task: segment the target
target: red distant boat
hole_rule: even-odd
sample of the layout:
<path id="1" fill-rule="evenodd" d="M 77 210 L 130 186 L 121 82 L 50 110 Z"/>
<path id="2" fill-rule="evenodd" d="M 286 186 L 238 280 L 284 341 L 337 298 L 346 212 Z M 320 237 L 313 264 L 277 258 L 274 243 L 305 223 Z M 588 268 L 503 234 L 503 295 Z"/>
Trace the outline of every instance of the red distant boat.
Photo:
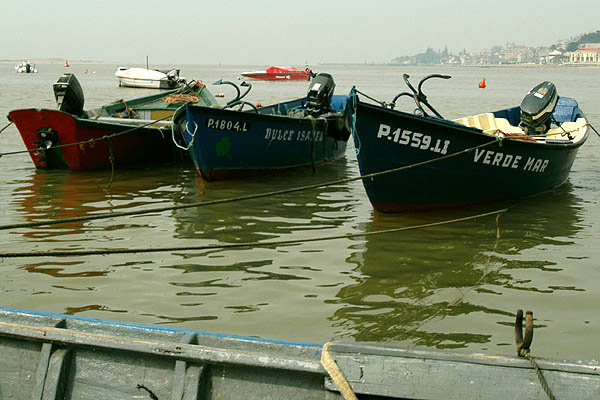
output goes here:
<path id="1" fill-rule="evenodd" d="M 309 80 L 313 73 L 309 68 L 302 70 L 289 66 L 272 66 L 263 71 L 243 72 L 241 75 L 247 78 L 262 80 L 276 81 L 281 80 Z"/>

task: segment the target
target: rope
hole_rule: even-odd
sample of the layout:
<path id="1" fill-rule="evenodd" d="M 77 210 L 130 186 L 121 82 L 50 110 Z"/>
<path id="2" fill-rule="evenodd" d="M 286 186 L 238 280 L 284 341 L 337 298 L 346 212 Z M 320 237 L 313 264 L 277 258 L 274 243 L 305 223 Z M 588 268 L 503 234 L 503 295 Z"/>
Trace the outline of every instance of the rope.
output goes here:
<path id="1" fill-rule="evenodd" d="M 527 359 L 531 363 L 535 370 L 538 379 L 544 391 L 547 395 L 550 400 L 555 400 L 555 398 L 547 384 L 541 370 L 538 366 L 533 357 L 529 349 L 520 349 L 519 356 Z"/>
<path id="2" fill-rule="evenodd" d="M 111 167 L 111 176 L 109 181 L 107 185 L 103 190 L 106 191 L 111 187 L 115 174 L 114 156 L 114 152 L 112 142 L 108 137 L 106 140 L 109 150 L 109 159 Z"/>
<path id="3" fill-rule="evenodd" d="M 495 211 L 449 220 L 397 228 L 367 232 L 298 239 L 280 240 L 274 241 L 203 245 L 197 246 L 179 246 L 173 247 L 129 249 L 97 250 L 67 251 L 29 252 L 18 252 L 0 253 L 0 258 L 46 257 L 76 256 L 119 254 L 149 253 L 162 252 L 187 251 L 214 250 L 232 249 L 246 247 L 261 247 L 277 245 L 285 245 L 320 241 L 370 236 L 388 233 L 399 232 L 444 225 L 471 220 L 500 213 L 506 212 L 507 208 Z"/>
<path id="4" fill-rule="evenodd" d="M 388 104 L 384 101 L 380 101 L 358 90 L 354 87 L 353 86 L 353 91 L 354 93 L 358 93 L 375 102 L 379 104 L 384 107 L 388 106 L 386 105 Z"/>
<path id="5" fill-rule="evenodd" d="M 198 127 L 197 123 L 193 121 L 191 121 L 194 124 L 194 131 L 192 132 L 190 131 L 189 126 L 189 121 L 185 121 L 185 131 L 191 136 L 191 140 L 187 146 L 183 146 L 179 144 L 175 138 L 175 124 L 171 125 L 171 135 L 172 141 L 175 145 L 177 147 L 185 151 L 189 151 L 192 146 L 194 145 L 195 137 Z M 183 139 L 183 134 L 181 134 L 181 135 Z"/>
<path id="6" fill-rule="evenodd" d="M 0 133 L 1 133 L 6 129 L 12 124 L 14 123 L 11 120 L 8 124 L 1 129 L 0 128 Z"/>
<path id="7" fill-rule="evenodd" d="M 182 94 L 173 94 L 168 96 L 163 99 L 166 103 L 171 104 L 183 104 L 191 102 L 197 102 L 199 97 L 196 95 L 186 94 L 180 93 Z"/>
<path id="8" fill-rule="evenodd" d="M 326 342 L 323 346 L 321 354 L 321 363 L 324 368 L 338 389 L 342 396 L 344 400 L 358 400 L 358 399 L 352 390 L 348 382 L 343 373 L 329 352 L 330 342 Z"/>
<path id="9" fill-rule="evenodd" d="M 444 311 L 451 307 L 453 307 L 457 305 L 463 301 L 468 293 L 476 287 L 478 287 L 488 275 L 494 271 L 489 269 L 492 257 L 491 253 L 488 258 L 484 273 L 478 280 L 475 284 L 466 289 L 464 292 L 460 292 L 459 296 L 452 301 L 444 305 L 431 315 L 415 326 L 415 330 L 422 328 L 426 324 L 432 321 Z M 493 252 L 495 252 L 497 248 L 500 238 L 500 230 L 499 221 L 501 216 L 507 209 L 503 210 L 498 210 L 496 217 L 496 241 L 494 245 Z"/>
<path id="10" fill-rule="evenodd" d="M 356 133 L 356 122 L 357 106 L 357 102 L 358 100 L 356 94 L 356 90 L 354 86 L 353 87 L 351 91 L 352 95 L 352 103 L 353 111 L 351 115 L 352 123 L 352 134 L 354 138 L 356 143 L 355 150 L 356 155 L 358 156 L 360 152 L 361 144 L 360 139 Z"/>
<path id="11" fill-rule="evenodd" d="M 308 118 L 311 124 L 311 165 L 313 174 L 314 174 L 316 170 L 315 165 L 315 139 L 316 119 L 311 115 L 309 115 Z"/>
<path id="12" fill-rule="evenodd" d="M 166 211 L 170 211 L 193 208 L 239 201 L 255 199 L 297 192 L 301 191 L 351 182 L 397 172 L 458 156 L 480 148 L 488 146 L 502 140 L 498 138 L 474 147 L 473 147 L 425 161 L 392 169 L 359 176 L 292 188 L 277 191 L 267 192 L 236 197 L 207 201 L 199 203 L 178 205 L 178 206 L 159 207 L 143 210 L 102 214 L 91 216 L 79 217 L 50 221 L 45 221 L 0 225 L 0 230 L 51 225 L 94 220 L 117 217 L 139 215 Z"/>
<path id="13" fill-rule="evenodd" d="M 591 123 L 588 123 L 588 126 L 592 128 L 595 133 L 600 137 L 600 133 L 596 129 Z"/>

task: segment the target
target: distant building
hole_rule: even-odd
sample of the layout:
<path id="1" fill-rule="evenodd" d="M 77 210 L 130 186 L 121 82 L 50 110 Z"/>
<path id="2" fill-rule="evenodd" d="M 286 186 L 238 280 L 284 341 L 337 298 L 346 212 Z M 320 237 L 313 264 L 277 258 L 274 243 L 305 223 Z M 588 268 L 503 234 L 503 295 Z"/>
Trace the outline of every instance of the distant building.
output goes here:
<path id="1" fill-rule="evenodd" d="M 576 64 L 600 64 L 600 43 L 588 43 L 586 44 L 581 44 L 578 49 L 571 53 L 570 59 L 571 63 Z"/>

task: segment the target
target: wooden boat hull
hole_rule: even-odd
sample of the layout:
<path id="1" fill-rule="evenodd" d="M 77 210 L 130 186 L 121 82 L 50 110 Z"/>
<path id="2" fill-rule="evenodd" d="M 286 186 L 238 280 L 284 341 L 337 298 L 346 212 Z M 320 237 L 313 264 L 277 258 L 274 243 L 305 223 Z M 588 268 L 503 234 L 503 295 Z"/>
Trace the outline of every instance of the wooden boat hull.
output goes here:
<path id="1" fill-rule="evenodd" d="M 35 398 L 94 399 L 154 398 L 163 399 L 228 399 L 233 398 L 256 399 L 341 399 L 338 385 L 330 374 L 332 363 L 338 367 L 350 390 L 359 398 L 435 399 L 508 398 L 547 399 L 546 395 L 531 364 L 522 358 L 473 354 L 365 343 L 330 343 L 326 347 L 321 345 L 205 332 L 6 308 L 0 308 L 0 397 L 14 400 Z M 535 358 L 550 391 L 557 398 L 595 399 L 600 389 L 600 364 L 596 361 L 564 361 Z"/>
<path id="2" fill-rule="evenodd" d="M 147 165 L 183 159 L 189 157 L 186 152 L 179 150 L 173 142 L 169 120 L 150 125 L 151 121 L 171 117 L 181 104 L 164 102 L 168 96 L 181 95 L 178 89 L 159 94 L 113 103 L 96 110 L 85 112 L 86 116 L 77 116 L 56 110 L 44 109 L 23 109 L 10 111 L 8 117 L 17 127 L 34 164 L 38 169 L 52 169 L 91 170 L 143 163 Z M 197 85 L 192 93 L 200 104 L 216 104 L 216 100 L 204 86 Z M 102 138 L 123 133 L 109 141 Z M 75 145 L 70 144 L 91 141 L 89 144 Z M 146 119 L 127 117 L 128 112 L 130 116 L 142 117 Z"/>
<path id="3" fill-rule="evenodd" d="M 447 120 L 419 116 L 357 101 L 355 109 L 355 122 L 354 136 L 360 170 L 363 175 L 404 167 L 485 145 L 486 146 L 449 158 L 393 173 L 385 174 L 362 180 L 373 207 L 382 212 L 393 212 L 464 205 L 476 203 L 510 200 L 534 195 L 554 189 L 566 181 L 578 150 L 587 137 L 587 131 L 583 140 L 573 143 L 567 140 L 544 143 L 508 138 L 501 140 L 497 137 L 485 134 L 479 129 L 463 126 Z"/>
<path id="4" fill-rule="evenodd" d="M 174 117 L 174 121 L 190 149 L 190 154 L 199 174 L 207 180 L 221 179 L 266 173 L 293 168 L 313 166 L 342 157 L 345 153 L 349 133 L 343 125 L 343 114 L 338 114 L 325 118 L 310 119 L 290 117 L 286 116 L 287 110 L 300 106 L 303 99 L 293 101 L 259 109 L 259 113 L 252 111 L 246 112 L 187 105 Z"/>
<path id="5" fill-rule="evenodd" d="M 113 135 L 133 129 L 131 125 L 112 123 L 108 123 L 76 117 L 70 114 L 55 110 L 43 109 L 24 109 L 11 111 L 8 116 L 17 126 L 31 158 L 36 167 L 40 169 L 56 169 L 87 170 L 111 168 L 111 153 L 108 141 L 100 139 L 106 136 Z M 140 163 L 150 164 L 174 160 L 177 154 L 171 141 L 170 131 L 165 130 L 161 133 L 157 128 L 150 127 L 137 129 L 133 132 L 111 139 L 114 166 L 119 166 Z M 98 140 L 94 144 L 51 148 L 47 150 L 38 150 L 41 142 L 50 140 L 52 146 L 93 140 Z"/>

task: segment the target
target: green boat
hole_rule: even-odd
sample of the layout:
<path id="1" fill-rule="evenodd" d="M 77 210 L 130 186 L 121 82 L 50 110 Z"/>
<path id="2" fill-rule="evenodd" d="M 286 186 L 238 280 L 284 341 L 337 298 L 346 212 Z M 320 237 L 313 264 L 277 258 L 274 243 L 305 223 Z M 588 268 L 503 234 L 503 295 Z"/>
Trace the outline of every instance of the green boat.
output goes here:
<path id="1" fill-rule="evenodd" d="M 548 397 L 545 389 L 557 399 L 597 399 L 600 392 L 600 364 L 596 361 L 562 361 L 536 358 L 534 363 L 520 357 L 494 356 L 364 343 L 328 343 L 324 345 L 300 343 L 212 333 L 5 308 L 0 308 L 0 399 L 286 399 L 488 399 L 543 399 Z M 533 365 L 540 369 L 539 377 Z"/>

